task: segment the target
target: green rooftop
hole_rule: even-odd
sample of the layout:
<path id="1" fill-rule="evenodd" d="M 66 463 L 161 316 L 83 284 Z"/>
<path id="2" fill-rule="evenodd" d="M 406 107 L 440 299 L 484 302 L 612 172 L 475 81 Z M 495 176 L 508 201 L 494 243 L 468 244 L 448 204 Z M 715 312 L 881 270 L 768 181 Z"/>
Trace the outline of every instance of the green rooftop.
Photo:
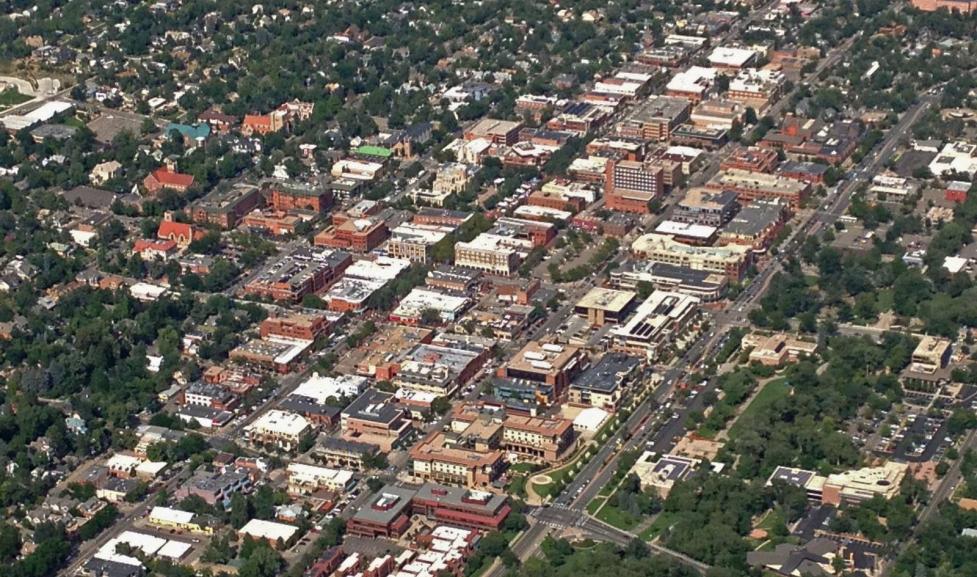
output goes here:
<path id="1" fill-rule="evenodd" d="M 389 158 L 393 155 L 393 151 L 390 149 L 385 147 L 365 145 L 359 147 L 354 150 L 355 153 L 369 156 L 373 156 L 385 158 Z"/>

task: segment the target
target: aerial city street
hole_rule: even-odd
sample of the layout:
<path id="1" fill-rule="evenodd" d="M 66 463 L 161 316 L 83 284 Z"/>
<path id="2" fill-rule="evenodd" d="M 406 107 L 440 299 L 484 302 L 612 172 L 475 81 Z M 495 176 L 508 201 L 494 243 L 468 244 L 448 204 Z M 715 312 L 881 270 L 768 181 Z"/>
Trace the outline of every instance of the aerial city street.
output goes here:
<path id="1" fill-rule="evenodd" d="M 977 577 L 977 0 L 358 0 L 4 0 L 0 10 L 0 576 L 36 577 Z"/>

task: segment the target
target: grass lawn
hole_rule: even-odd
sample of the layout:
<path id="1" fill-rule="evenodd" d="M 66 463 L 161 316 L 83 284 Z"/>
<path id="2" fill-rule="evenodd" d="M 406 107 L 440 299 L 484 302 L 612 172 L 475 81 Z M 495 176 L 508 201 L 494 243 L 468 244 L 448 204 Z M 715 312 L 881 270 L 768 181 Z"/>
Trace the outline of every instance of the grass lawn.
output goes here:
<path id="1" fill-rule="evenodd" d="M 82 128 L 86 126 L 85 122 L 78 118 L 74 116 L 69 116 L 63 121 L 64 125 L 73 126 L 77 128 Z"/>
<path id="2" fill-rule="evenodd" d="M 586 509 L 588 513 L 592 515 L 606 502 L 606 498 L 598 496 L 596 497 L 588 504 Z"/>
<path id="3" fill-rule="evenodd" d="M 894 297 L 891 289 L 884 289 L 877 292 L 877 302 L 878 310 L 883 311 L 887 311 L 892 310 L 894 303 Z"/>
<path id="4" fill-rule="evenodd" d="M 764 385 L 762 390 L 757 394 L 746 408 L 736 420 L 729 430 L 729 438 L 735 439 L 741 431 L 741 423 L 750 421 L 753 415 L 767 410 L 775 401 L 786 396 L 789 391 L 789 387 L 784 378 L 778 378 L 770 381 Z"/>
<path id="5" fill-rule="evenodd" d="M 570 481 L 571 477 L 571 472 L 579 462 L 587 458 L 588 452 L 588 448 L 581 448 L 568 464 L 558 469 L 544 473 L 539 473 L 550 477 L 551 482 L 546 484 L 541 484 L 533 483 L 533 490 L 541 497 L 550 496 L 555 488 Z"/>
<path id="6" fill-rule="evenodd" d="M 537 464 L 533 463 L 516 463 L 509 467 L 510 471 L 517 473 L 521 473 L 528 474 L 540 468 Z"/>
<path id="7" fill-rule="evenodd" d="M 757 528 L 762 529 L 768 532 L 768 534 L 773 534 L 776 528 L 785 527 L 785 519 L 782 510 L 779 508 L 773 508 L 763 518 L 757 526 Z"/>
<path id="8" fill-rule="evenodd" d="M 0 93 L 0 106 L 7 107 L 18 105 L 28 101 L 33 97 L 22 94 L 14 88 L 8 88 Z"/>
<path id="9" fill-rule="evenodd" d="M 639 524 L 641 520 L 641 516 L 636 516 L 626 511 L 621 510 L 615 506 L 610 504 L 606 504 L 596 515 L 597 518 L 619 529 L 627 531 L 633 528 Z"/>
<path id="10" fill-rule="evenodd" d="M 639 534 L 640 538 L 645 541 L 650 541 L 657 537 L 660 533 L 669 527 L 673 521 L 673 517 L 670 513 L 662 512 L 655 519 L 650 526 Z"/>
<path id="11" fill-rule="evenodd" d="M 506 488 L 508 493 L 525 498 L 526 494 L 526 489 L 527 477 L 524 475 L 514 475 Z"/>

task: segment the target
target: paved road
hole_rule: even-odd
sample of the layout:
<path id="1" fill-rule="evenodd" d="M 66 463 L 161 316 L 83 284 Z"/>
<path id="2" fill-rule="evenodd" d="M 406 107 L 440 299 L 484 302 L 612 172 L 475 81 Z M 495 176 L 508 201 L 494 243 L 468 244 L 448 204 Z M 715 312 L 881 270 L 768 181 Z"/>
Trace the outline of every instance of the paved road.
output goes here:
<path id="1" fill-rule="evenodd" d="M 104 531 L 95 539 L 82 543 L 78 550 L 72 563 L 58 573 L 65 576 L 75 575 L 97 550 L 103 546 L 111 539 L 123 532 L 131 529 L 135 521 L 146 514 L 154 506 L 155 502 L 153 498 L 148 498 L 138 504 L 129 512 L 120 517 L 111 529 Z M 164 490 L 171 494 L 183 482 L 190 477 L 186 470 L 181 470 L 161 486 L 158 490 Z"/>

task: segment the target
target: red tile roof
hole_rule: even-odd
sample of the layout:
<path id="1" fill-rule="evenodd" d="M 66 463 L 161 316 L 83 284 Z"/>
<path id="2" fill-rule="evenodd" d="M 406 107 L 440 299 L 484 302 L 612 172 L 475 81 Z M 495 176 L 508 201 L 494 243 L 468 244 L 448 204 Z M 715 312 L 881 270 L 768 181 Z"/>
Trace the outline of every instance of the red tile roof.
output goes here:
<path id="1" fill-rule="evenodd" d="M 188 242 L 194 238 L 193 229 L 190 224 L 164 220 L 160 224 L 158 229 L 157 236 L 162 239 L 171 239 L 183 238 Z"/>
<path id="2" fill-rule="evenodd" d="M 134 244 L 133 249 L 134 252 L 142 252 L 148 250 L 153 250 L 165 252 L 168 252 L 175 249 L 177 245 L 173 240 L 138 239 Z M 162 231 L 162 222 L 159 230 Z"/>
<path id="3" fill-rule="evenodd" d="M 152 173 L 153 177 L 164 187 L 188 188 L 194 183 L 194 176 L 171 171 L 166 168 L 159 168 Z"/>

